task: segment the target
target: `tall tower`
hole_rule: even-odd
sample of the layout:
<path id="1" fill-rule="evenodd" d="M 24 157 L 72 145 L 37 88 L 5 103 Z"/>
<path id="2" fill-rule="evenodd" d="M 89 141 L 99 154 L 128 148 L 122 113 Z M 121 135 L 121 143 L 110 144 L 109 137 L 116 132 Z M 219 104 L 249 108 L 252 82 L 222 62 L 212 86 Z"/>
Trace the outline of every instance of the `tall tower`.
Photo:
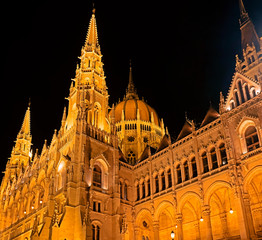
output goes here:
<path id="1" fill-rule="evenodd" d="M 87 123 L 99 129 L 109 132 L 108 115 L 108 93 L 105 78 L 103 67 L 102 56 L 99 44 L 95 14 L 95 8 L 93 11 L 85 43 L 81 51 L 81 56 L 78 58 L 81 60 L 80 65 L 77 65 L 76 74 L 71 85 L 68 100 L 69 100 L 68 115 L 65 125 L 65 129 L 70 129 L 74 124 L 76 118 L 81 116 L 86 118 Z"/>
<path id="2" fill-rule="evenodd" d="M 240 22 L 241 38 L 241 43 L 243 54 L 243 58 L 244 59 L 240 60 L 237 54 L 236 59 L 236 70 L 243 73 L 258 82 L 261 74 L 262 67 L 261 63 L 262 57 L 262 53 L 261 49 L 262 43 L 261 38 L 259 38 L 254 25 L 249 16 L 247 11 L 246 10 L 244 5 L 243 0 L 239 0 L 240 15 L 239 24 Z"/>

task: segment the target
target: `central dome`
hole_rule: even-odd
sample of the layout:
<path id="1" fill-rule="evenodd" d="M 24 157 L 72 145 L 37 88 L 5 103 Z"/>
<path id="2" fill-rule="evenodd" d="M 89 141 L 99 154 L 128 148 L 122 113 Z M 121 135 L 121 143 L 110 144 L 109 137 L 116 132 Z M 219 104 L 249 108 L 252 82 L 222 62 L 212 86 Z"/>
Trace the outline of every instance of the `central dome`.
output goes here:
<path id="1" fill-rule="evenodd" d="M 144 101 L 140 100 L 137 98 L 125 98 L 122 102 L 118 103 L 116 107 L 115 108 L 115 119 L 116 123 L 121 121 L 124 116 L 124 120 L 138 120 L 138 119 L 149 122 L 153 122 L 158 126 L 160 126 L 160 122 L 157 114 L 155 110 L 146 103 Z"/>

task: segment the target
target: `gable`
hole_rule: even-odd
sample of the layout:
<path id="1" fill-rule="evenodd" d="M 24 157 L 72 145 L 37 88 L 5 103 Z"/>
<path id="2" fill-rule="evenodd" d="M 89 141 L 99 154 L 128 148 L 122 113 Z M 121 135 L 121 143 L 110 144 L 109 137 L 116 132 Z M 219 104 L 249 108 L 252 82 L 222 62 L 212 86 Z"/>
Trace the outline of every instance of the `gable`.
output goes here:
<path id="1" fill-rule="evenodd" d="M 230 110 L 242 104 L 252 98 L 256 96 L 261 90 L 259 83 L 255 80 L 242 74 L 243 73 L 236 72 L 233 77 L 232 80 L 227 96 L 225 105 L 227 110 Z"/>

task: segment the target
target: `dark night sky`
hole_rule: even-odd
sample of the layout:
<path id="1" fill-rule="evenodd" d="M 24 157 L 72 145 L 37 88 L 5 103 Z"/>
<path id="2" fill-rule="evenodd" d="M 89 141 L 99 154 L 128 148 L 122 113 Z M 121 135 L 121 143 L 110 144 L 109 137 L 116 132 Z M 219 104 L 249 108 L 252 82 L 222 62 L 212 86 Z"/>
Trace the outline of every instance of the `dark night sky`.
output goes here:
<path id="1" fill-rule="evenodd" d="M 130 1 L 107 1 L 95 0 L 99 40 L 103 56 L 104 67 L 111 104 L 124 96 L 127 85 L 129 70 L 129 59 L 132 59 L 134 81 L 140 97 L 144 97 L 151 106 L 155 108 L 159 115 L 168 127 L 172 137 L 177 136 L 185 120 L 185 110 L 190 119 L 201 122 L 209 106 L 209 101 L 218 109 L 219 92 L 226 94 L 234 72 L 235 54 L 241 53 L 240 40 L 238 0 L 200 1 L 147 1 L 136 0 Z M 64 98 L 69 94 L 70 79 L 74 77 L 75 70 L 88 27 L 92 8 L 92 1 L 48 1 L 11 1 L 2 7 L 1 20 L 1 92 L 0 96 L 1 104 L 1 165 L 3 169 L 10 154 L 17 134 L 20 129 L 29 98 L 31 98 L 31 129 L 33 140 L 33 149 L 41 149 L 45 138 L 50 144 L 54 129 L 59 129 L 64 106 L 68 104 Z M 256 27 L 258 34 L 262 36 L 262 0 L 244 0 L 246 8 Z"/>

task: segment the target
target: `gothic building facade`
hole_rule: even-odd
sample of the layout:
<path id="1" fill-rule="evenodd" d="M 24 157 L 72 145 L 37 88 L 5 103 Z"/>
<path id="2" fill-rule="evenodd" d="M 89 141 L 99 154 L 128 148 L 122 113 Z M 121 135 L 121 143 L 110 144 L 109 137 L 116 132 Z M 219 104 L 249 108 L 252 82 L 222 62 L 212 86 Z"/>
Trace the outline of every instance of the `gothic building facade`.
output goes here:
<path id="1" fill-rule="evenodd" d="M 154 109 L 138 96 L 133 82 L 131 65 L 128 87 L 123 100 L 109 108 L 109 99 L 103 67 L 102 56 L 98 38 L 95 11 L 93 11 L 85 43 L 81 51 L 80 62 L 69 90 L 68 107 L 64 109 L 60 129 L 54 132 L 50 145 L 45 141 L 41 152 L 32 153 L 32 136 L 30 130 L 30 105 L 27 110 L 20 130 L 8 161 L 0 189 L 0 239 L 33 240 L 114 240 L 156 240 L 171 239 L 171 231 L 176 239 L 261 239 L 262 235 L 262 99 L 261 91 L 262 83 L 262 38 L 258 37 L 254 26 L 240 0 L 240 26 L 242 37 L 243 57 L 236 56 L 236 67 L 227 96 L 220 95 L 219 113 L 211 106 L 199 127 L 191 120 L 187 119 L 176 141 L 172 142 L 163 120 L 158 115 Z"/>

